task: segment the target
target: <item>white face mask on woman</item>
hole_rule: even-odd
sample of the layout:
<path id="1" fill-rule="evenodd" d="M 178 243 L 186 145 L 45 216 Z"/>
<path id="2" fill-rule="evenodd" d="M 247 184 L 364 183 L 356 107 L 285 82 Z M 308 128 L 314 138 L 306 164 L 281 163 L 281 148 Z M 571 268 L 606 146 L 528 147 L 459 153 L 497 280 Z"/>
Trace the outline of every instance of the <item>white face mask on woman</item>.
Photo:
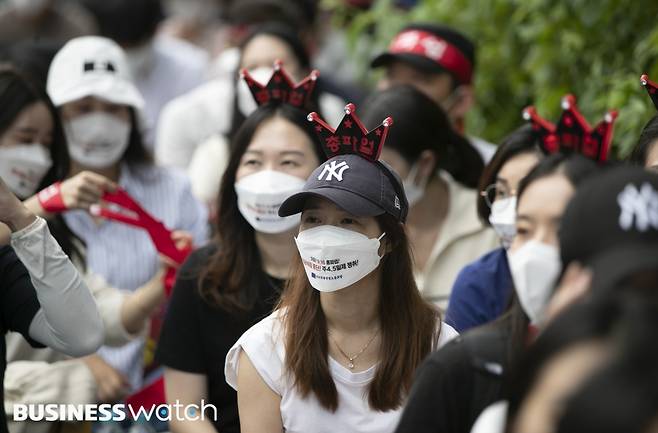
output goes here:
<path id="1" fill-rule="evenodd" d="M 538 241 L 530 240 L 514 252 L 507 251 L 508 261 L 517 296 L 523 309 L 533 324 L 539 324 L 558 278 L 561 270 L 561 262 L 558 248 Z"/>
<path id="2" fill-rule="evenodd" d="M 271 170 L 264 170 L 244 177 L 234 184 L 238 200 L 238 208 L 243 216 L 255 230 L 264 233 L 280 233 L 290 230 L 299 225 L 300 219 L 299 214 L 281 218 L 278 214 L 278 209 L 286 198 L 302 190 L 305 181 L 297 177 L 282 172 Z"/>
<path id="3" fill-rule="evenodd" d="M 258 105 L 253 96 L 249 88 L 249 87 L 243 79 L 239 79 L 237 86 L 237 102 L 238 108 L 243 115 L 247 117 L 257 109 Z M 274 69 L 271 67 L 259 67 L 249 71 L 249 73 L 254 80 L 263 85 L 267 84 L 273 75 Z"/>
<path id="4" fill-rule="evenodd" d="M 65 128 L 69 152 L 72 159 L 85 167 L 94 168 L 104 168 L 112 166 L 120 160 L 128 147 L 131 125 L 127 122 L 107 113 L 96 112 L 76 117 L 66 123 Z"/>
<path id="5" fill-rule="evenodd" d="M 515 196 L 496 200 L 491 206 L 491 212 L 489 217 L 489 221 L 495 231 L 501 240 L 502 244 L 505 249 L 508 249 L 512 242 L 516 234 L 516 210 L 517 198 Z"/>
<path id="6" fill-rule="evenodd" d="M 26 198 L 34 194 L 43 178 L 52 166 L 52 161 L 49 150 L 44 146 L 40 144 L 19 144 L 17 145 L 9 145 L 0 147 L 0 176 L 5 182 L 13 193 L 20 198 Z"/>
<path id="7" fill-rule="evenodd" d="M 379 255 L 380 241 L 386 233 L 383 233 L 379 238 L 371 239 L 360 233 L 330 225 L 324 225 L 305 230 L 300 233 L 295 239 L 309 281 L 312 287 L 322 292 L 333 292 L 349 286 L 365 277 L 377 268 L 381 259 Z"/>

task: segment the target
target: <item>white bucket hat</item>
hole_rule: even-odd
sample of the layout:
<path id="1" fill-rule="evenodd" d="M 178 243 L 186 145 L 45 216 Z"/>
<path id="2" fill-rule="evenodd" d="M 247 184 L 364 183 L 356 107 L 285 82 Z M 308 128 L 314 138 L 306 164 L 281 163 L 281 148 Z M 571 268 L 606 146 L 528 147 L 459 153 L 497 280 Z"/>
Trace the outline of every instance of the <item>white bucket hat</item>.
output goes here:
<path id="1" fill-rule="evenodd" d="M 89 96 L 97 97 L 117 104 L 128 105 L 140 111 L 144 105 L 144 100 L 132 80 L 124 52 L 116 43 L 109 39 L 95 36 L 86 36 L 73 39 L 64 45 L 58 52 L 54 58 L 49 69 L 47 84 L 47 91 L 55 106 L 59 106 Z"/>

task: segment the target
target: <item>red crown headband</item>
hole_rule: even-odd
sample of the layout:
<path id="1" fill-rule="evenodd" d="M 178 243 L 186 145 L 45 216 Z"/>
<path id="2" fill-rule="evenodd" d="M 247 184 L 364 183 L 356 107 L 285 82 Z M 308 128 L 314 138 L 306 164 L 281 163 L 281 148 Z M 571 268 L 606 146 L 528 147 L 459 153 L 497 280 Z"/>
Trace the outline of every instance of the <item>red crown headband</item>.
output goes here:
<path id="1" fill-rule="evenodd" d="M 320 118 L 316 112 L 310 113 L 307 118 L 311 122 L 315 123 L 315 130 L 320 139 L 325 153 L 328 158 L 344 154 L 357 154 L 371 161 L 377 161 L 387 136 L 389 127 L 393 124 L 393 118 L 387 117 L 381 124 L 371 131 L 367 131 L 360 120 L 355 114 L 356 108 L 354 104 L 350 103 L 345 106 L 345 115 L 338 126 L 335 130 Z"/>
<path id="2" fill-rule="evenodd" d="M 640 78 L 641 83 L 646 89 L 653 103 L 658 111 L 658 85 L 649 79 L 648 75 L 644 74 Z"/>
<path id="3" fill-rule="evenodd" d="M 550 154 L 560 152 L 570 153 L 575 152 L 602 163 L 607 160 L 613 129 L 613 124 L 617 116 L 617 111 L 609 111 L 601 122 L 594 129 L 589 125 L 577 108 L 576 99 L 573 95 L 566 95 L 562 100 L 562 107 L 563 111 L 557 124 L 555 125 L 539 116 L 533 106 L 527 107 L 523 112 L 523 118 L 531 123 L 535 131 L 539 134 L 543 150 Z"/>
<path id="4" fill-rule="evenodd" d="M 274 71 L 269 81 L 265 84 L 261 84 L 252 77 L 246 69 L 242 69 L 240 73 L 242 79 L 244 80 L 258 105 L 260 106 L 272 101 L 283 102 L 298 108 L 304 108 L 308 104 L 320 72 L 313 70 L 309 75 L 297 84 L 293 81 L 283 68 L 281 60 L 274 61 Z"/>
<path id="5" fill-rule="evenodd" d="M 427 58 L 447 70 L 453 73 L 462 84 L 468 84 L 472 83 L 473 68 L 472 64 L 464 54 L 456 47 L 444 39 L 426 31 L 410 29 L 401 32 L 394 38 L 389 46 L 388 52 L 392 54 L 415 54 Z"/>

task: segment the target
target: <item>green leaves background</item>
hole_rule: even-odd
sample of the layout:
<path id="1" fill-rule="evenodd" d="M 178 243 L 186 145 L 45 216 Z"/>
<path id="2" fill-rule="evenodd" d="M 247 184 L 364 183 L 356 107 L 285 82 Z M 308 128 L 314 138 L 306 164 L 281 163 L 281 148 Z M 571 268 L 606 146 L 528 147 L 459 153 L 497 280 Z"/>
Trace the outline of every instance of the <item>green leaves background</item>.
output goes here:
<path id="1" fill-rule="evenodd" d="M 467 120 L 469 132 L 495 142 L 522 124 L 521 111 L 527 105 L 535 105 L 541 115 L 555 121 L 560 114 L 560 99 L 566 92 L 577 95 L 579 108 L 591 124 L 597 123 L 608 109 L 615 108 L 620 112 L 615 127 L 613 153 L 620 157 L 626 156 L 636 141 L 643 126 L 657 112 L 638 80 L 641 74 L 646 72 L 657 82 L 658 72 L 658 0 L 421 0 L 416 7 L 407 11 L 394 8 L 392 0 L 377 0 L 369 11 L 356 13 L 346 8 L 341 0 L 324 0 L 324 6 L 334 11 L 336 25 L 346 26 L 353 54 L 362 66 L 361 77 L 365 84 L 372 84 L 375 79 L 364 61 L 385 48 L 394 34 L 406 23 L 419 21 L 444 23 L 462 30 L 476 41 L 478 46 L 475 84 L 478 104 Z"/>

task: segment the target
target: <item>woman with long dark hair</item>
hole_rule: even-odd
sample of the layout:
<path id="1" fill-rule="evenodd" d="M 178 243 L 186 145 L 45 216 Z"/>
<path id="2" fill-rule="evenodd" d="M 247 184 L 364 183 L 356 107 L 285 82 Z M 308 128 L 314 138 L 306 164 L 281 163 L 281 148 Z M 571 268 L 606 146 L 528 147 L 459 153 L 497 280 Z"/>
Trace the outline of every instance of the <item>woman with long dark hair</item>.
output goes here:
<path id="1" fill-rule="evenodd" d="M 218 215 L 215 240 L 209 245 L 194 252 L 181 269 L 163 328 L 157 354 L 158 359 L 165 367 L 166 392 L 169 402 L 196 403 L 204 399 L 218 408 L 218 418 L 204 421 L 171 423 L 171 431 L 188 433 L 214 431 L 239 432 L 239 424 L 236 394 L 226 383 L 221 367 L 228 351 L 242 333 L 272 310 L 278 301 L 282 286 L 289 277 L 289 264 L 295 253 L 293 235 L 299 224 L 299 217 L 280 218 L 276 213 L 280 204 L 287 196 L 300 190 L 306 177 L 324 158 L 305 113 L 287 104 L 270 103 L 259 108 L 247 118 L 233 140 L 233 151 L 223 178 L 218 199 Z"/>
<path id="2" fill-rule="evenodd" d="M 463 335 L 457 342 L 434 354 L 426 361 L 416 377 L 409 401 L 396 432 L 433 432 L 437 431 L 468 432 L 479 415 L 490 404 L 505 398 L 504 380 L 534 337 L 553 289 L 561 272 L 561 265 L 558 247 L 558 232 L 561 216 L 579 184 L 598 169 L 596 164 L 580 155 L 568 156 L 557 154 L 542 160 L 520 183 L 517 199 L 516 235 L 507 253 L 514 289 L 511 304 L 506 312 L 495 322 L 475 329 Z"/>
<path id="3" fill-rule="evenodd" d="M 365 137 L 358 119 L 352 116 L 341 121 L 341 131 L 322 136 L 325 146 L 335 154 L 346 143 L 360 143 L 351 151 L 332 158 L 317 168 L 309 177 L 302 192 L 289 197 L 278 210 L 281 216 L 301 215 L 301 226 L 295 239 L 299 253 L 293 260 L 292 276 L 275 311 L 245 333 L 226 356 L 226 381 L 237 390 L 242 431 L 251 433 L 282 431 L 311 433 L 328 429 L 339 431 L 390 432 L 395 428 L 416 368 L 429 353 L 457 334 L 450 327 L 441 323 L 439 311 L 422 299 L 415 283 L 409 245 L 404 228 L 408 205 L 400 179 L 389 167 L 377 159 L 386 131 L 381 127 Z M 322 129 L 325 123 L 318 121 L 316 128 Z"/>
<path id="4" fill-rule="evenodd" d="M 401 85 L 374 94 L 369 98 L 362 117 L 366 126 L 374 125 L 389 113 L 395 120 L 395 127 L 391 130 L 381 157 L 404 179 L 404 188 L 410 203 L 409 215 L 406 228 L 413 251 L 416 279 L 419 288 L 424 297 L 445 309 L 455 277 L 461 268 L 498 245 L 496 234 L 478 220 L 475 206 L 477 195 L 475 188 L 483 168 L 482 158 L 464 138 L 454 130 L 442 109 L 431 99 L 411 86 Z"/>

